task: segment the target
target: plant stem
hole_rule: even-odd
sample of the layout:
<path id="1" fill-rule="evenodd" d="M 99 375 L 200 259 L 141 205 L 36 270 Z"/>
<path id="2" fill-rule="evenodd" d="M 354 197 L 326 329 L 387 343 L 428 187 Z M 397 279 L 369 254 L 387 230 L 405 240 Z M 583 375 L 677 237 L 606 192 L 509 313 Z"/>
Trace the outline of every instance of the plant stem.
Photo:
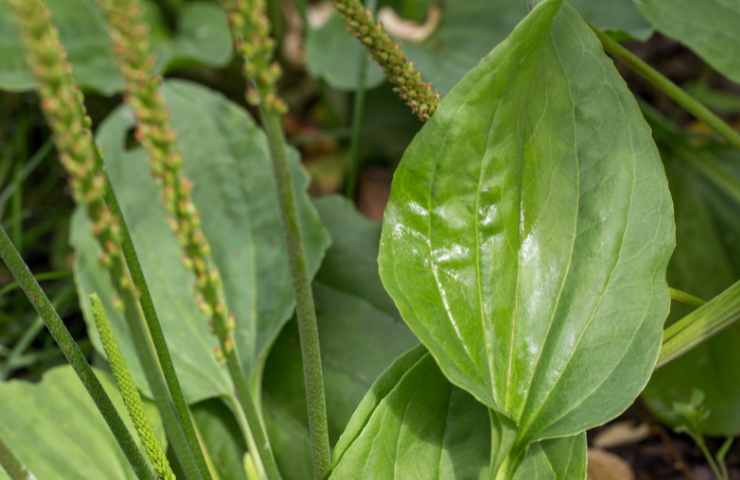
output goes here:
<path id="1" fill-rule="evenodd" d="M 735 130 L 721 118 L 666 77 L 642 60 L 604 32 L 593 29 L 607 52 L 620 59 L 628 66 L 655 87 L 663 92 L 678 104 L 697 118 L 713 129 L 735 147 L 740 148 L 740 133 Z"/>
<path id="2" fill-rule="evenodd" d="M 184 454 L 190 451 L 190 459 L 177 457 L 182 462 L 195 461 L 197 470 L 189 472 L 188 478 L 199 478 L 196 472 L 205 478 L 209 478 L 207 463 L 197 438 L 190 412 L 181 387 L 151 295 L 129 230 L 109 177 L 105 171 L 107 185 L 105 199 L 106 203 L 115 216 L 120 217 L 121 233 L 121 245 L 123 253 L 131 278 L 139 293 L 139 301 L 147 329 L 149 333 L 156 357 L 160 381 L 162 375 L 166 384 L 165 390 L 174 407 L 174 413 L 182 430 L 187 448 L 180 451 Z M 182 464 L 186 468 L 187 463 Z"/>
<path id="3" fill-rule="evenodd" d="M 365 106 L 367 74 L 369 63 L 369 55 L 366 49 L 362 49 L 360 54 L 357 83 L 354 100 L 352 130 L 352 135 L 349 155 L 350 159 L 350 166 L 346 183 L 346 196 L 352 200 L 355 199 L 357 179 L 360 167 L 360 145 Z M 377 5 L 377 0 L 368 0 L 367 7 L 371 12 L 375 12 Z"/>
<path id="4" fill-rule="evenodd" d="M 289 263 L 294 287 L 303 363 L 314 479 L 322 480 L 326 477 L 330 466 L 330 448 L 317 322 L 310 280 L 306 265 L 305 252 L 299 224 L 292 179 L 289 169 L 280 116 L 287 108 L 283 100 L 278 97 L 276 85 L 280 75 L 280 67 L 273 60 L 274 42 L 270 37 L 264 1 L 224 0 L 223 4 L 229 15 L 230 25 L 236 48 L 243 58 L 245 78 L 251 83 L 251 89 L 247 94 L 247 101 L 254 105 L 258 105 L 263 126 L 267 136 L 285 232 Z M 236 352 L 232 349 L 225 352 L 228 366 L 233 375 L 239 398 L 246 416 L 254 433 L 264 437 L 264 442 L 258 437 L 253 438 L 258 448 L 269 448 L 268 438 L 264 432 L 258 410 L 254 404 Z M 269 460 L 267 475 L 272 467 L 279 476 L 272 452 L 268 450 L 269 455 L 263 456 L 262 461 Z"/>
<path id="5" fill-rule="evenodd" d="M 710 451 L 704 439 L 703 434 L 688 432 L 702 453 L 717 480 L 729 480 L 724 464 L 719 463 L 715 457 Z"/>
<path id="6" fill-rule="evenodd" d="M 687 305 L 694 306 L 698 307 L 706 304 L 706 301 L 696 296 L 681 290 L 673 288 L 669 288 L 670 294 L 673 301 Z"/>
<path id="7" fill-rule="evenodd" d="M 8 237 L 4 229 L 0 225 L 0 256 L 15 279 L 19 282 L 27 297 L 39 315 L 43 318 L 50 333 L 66 358 L 77 374 L 105 420 L 132 467 L 139 478 L 155 480 L 155 478 L 131 435 L 115 408 L 112 402 L 87 362 L 84 355 L 52 305 Z"/>
<path id="8" fill-rule="evenodd" d="M 716 334 L 740 318 L 740 280 L 716 297 L 669 327 L 665 331 L 660 356 L 656 368 L 660 368 L 672 360 L 682 355 L 697 345 Z"/>
<path id="9" fill-rule="evenodd" d="M 260 112 L 271 155 L 283 220 L 290 267 L 296 298 L 296 309 L 303 365 L 309 429 L 311 444 L 313 473 L 316 480 L 324 479 L 329 472 L 331 459 L 323 375 L 321 360 L 318 326 L 312 289 L 307 267 L 303 240 L 299 225 L 292 178 L 287 161 L 286 151 L 280 116 L 261 107 Z"/>
<path id="10" fill-rule="evenodd" d="M 0 463 L 10 478 L 12 480 L 32 480 L 35 478 L 31 472 L 26 468 L 3 441 L 0 437 Z"/>

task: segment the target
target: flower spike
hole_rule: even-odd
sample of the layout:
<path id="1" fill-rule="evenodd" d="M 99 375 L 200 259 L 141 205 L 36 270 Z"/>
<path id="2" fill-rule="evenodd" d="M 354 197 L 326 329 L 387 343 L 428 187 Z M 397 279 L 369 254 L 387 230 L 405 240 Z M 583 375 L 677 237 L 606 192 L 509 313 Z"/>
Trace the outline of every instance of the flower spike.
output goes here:
<path id="1" fill-rule="evenodd" d="M 397 93 L 418 117 L 423 121 L 428 120 L 436 110 L 439 104 L 440 96 L 429 83 L 425 82 L 420 73 L 413 64 L 405 55 L 397 43 L 393 41 L 382 25 L 374 20 L 371 12 L 358 0 L 335 0 L 335 6 L 338 12 L 343 15 L 348 30 L 365 45 L 377 63 L 382 67 Z"/>

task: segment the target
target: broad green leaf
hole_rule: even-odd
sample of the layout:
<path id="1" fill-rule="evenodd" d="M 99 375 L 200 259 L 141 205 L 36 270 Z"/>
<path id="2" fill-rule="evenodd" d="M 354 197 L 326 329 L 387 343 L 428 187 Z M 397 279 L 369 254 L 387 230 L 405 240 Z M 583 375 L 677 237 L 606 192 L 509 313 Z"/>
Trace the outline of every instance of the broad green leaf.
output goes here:
<path id="1" fill-rule="evenodd" d="M 496 45 L 504 39 L 527 13 L 527 0 L 466 0 L 442 2 L 442 13 L 440 25 L 430 37 L 419 43 L 398 39 L 403 50 L 432 84 L 444 94 L 448 91 Z M 307 50 L 307 60 L 310 72 L 327 80 L 332 87 L 340 89 L 352 89 L 356 86 L 357 75 L 356 62 L 358 44 L 342 26 L 337 15 L 333 15 L 330 21 L 309 35 Z M 648 24 L 640 15 L 630 0 L 613 0 L 596 2 L 592 0 L 576 0 L 574 4 L 590 22 L 604 29 L 622 31 L 641 39 L 647 38 L 651 32 Z M 382 75 L 374 64 L 368 85 L 380 83 Z M 404 6 L 396 6 L 401 12 Z"/>
<path id="2" fill-rule="evenodd" d="M 0 435 L 19 459 L 38 479 L 115 480 L 133 480 L 137 478 L 108 427 L 71 367 L 65 366 L 48 370 L 38 384 L 17 380 L 0 384 Z M 114 384 L 102 373 L 98 373 L 99 379 L 132 433 L 134 429 L 127 416 L 123 402 Z M 163 440 L 162 428 L 155 408 L 151 406 L 146 410 L 152 424 Z M 0 478 L 6 478 L 4 471 L 0 466 Z"/>
<path id="3" fill-rule="evenodd" d="M 516 472 L 514 480 L 587 480 L 587 441 L 585 433 L 570 437 L 544 441 L 531 446 L 526 458 Z"/>
<path id="4" fill-rule="evenodd" d="M 490 460 L 492 444 L 487 410 L 467 393 L 451 385 L 440 371 L 431 356 L 421 347 L 417 347 L 399 358 L 377 381 L 360 404 L 334 450 L 334 464 L 330 479 L 380 478 L 387 479 L 491 479 Z M 585 435 L 581 434 L 575 437 L 545 442 L 533 446 L 512 480 L 552 479 L 565 480 L 585 479 L 586 455 Z"/>
<path id="5" fill-rule="evenodd" d="M 212 465 L 217 472 L 220 480 L 247 480 L 243 465 L 243 458 L 247 449 L 243 435 L 239 428 L 236 420 L 226 404 L 220 399 L 210 399 L 191 406 L 193 418 L 197 426 L 200 437 L 207 448 Z"/>
<path id="6" fill-rule="evenodd" d="M 309 73 L 326 81 L 334 88 L 342 90 L 351 90 L 356 88 L 361 55 L 364 51 L 364 47 L 346 31 L 343 20 L 339 14 L 332 13 L 329 19 L 324 24 L 317 28 L 310 28 L 307 35 L 306 46 L 306 60 Z M 384 76 L 379 66 L 375 62 L 369 61 L 365 84 L 366 88 L 372 88 L 382 83 Z"/>
<path id="7" fill-rule="evenodd" d="M 123 81 L 118 72 L 106 28 L 106 23 L 94 0 L 48 0 L 47 4 L 73 67 L 76 80 L 82 86 L 110 95 L 123 89 Z M 217 5 L 200 2 L 186 3 L 178 20 L 178 32 L 173 37 L 167 30 L 155 4 L 146 2 L 147 19 L 152 32 L 152 41 L 155 48 L 158 68 L 163 70 L 170 66 L 193 62 L 209 66 L 222 66 L 228 63 L 232 55 L 231 40 L 225 15 Z M 5 0 L 0 0 L 0 89 L 21 91 L 33 89 L 35 84 L 32 75 L 25 62 L 23 44 L 19 36 L 15 21 Z"/>
<path id="8" fill-rule="evenodd" d="M 573 435 L 613 418 L 627 408 L 644 387 L 655 364 L 670 301 L 664 273 L 674 246 L 673 210 L 665 176 L 655 143 L 634 99 L 589 27 L 571 6 L 555 0 L 542 1 L 508 38 L 448 94 L 435 114 L 413 141 L 396 171 L 382 235 L 379 261 L 382 280 L 405 320 L 452 382 L 517 424 L 520 445 L 543 439 Z"/>
<path id="9" fill-rule="evenodd" d="M 715 160 L 722 165 L 725 178 L 740 181 L 740 171 L 737 153 L 714 159 L 711 154 L 688 150 L 678 156 L 667 150 L 665 155 L 676 212 L 677 234 L 677 248 L 669 269 L 669 282 L 674 286 L 709 300 L 740 279 L 740 224 L 738 220 L 739 203 L 701 173 L 701 169 Z M 661 420 L 675 426 L 682 422 L 674 408 L 675 404 L 688 403 L 696 390 L 701 391 L 704 397 L 703 406 L 710 414 L 697 425 L 703 434 L 732 436 L 740 434 L 740 384 L 737 380 L 737 367 L 740 363 L 740 324 L 735 324 L 691 351 L 656 371 L 644 395 L 647 404 Z M 675 303 L 670 319 L 677 320 L 688 313 L 688 308 Z"/>
<path id="10" fill-rule="evenodd" d="M 358 404 L 378 375 L 400 354 L 417 343 L 413 336 L 398 318 L 395 309 L 380 285 L 376 262 L 380 225 L 363 218 L 347 200 L 337 197 L 319 199 L 316 204 L 323 222 L 331 233 L 332 243 L 314 283 L 321 342 L 331 438 L 336 441 Z M 263 401 L 269 434 L 284 478 L 291 480 L 310 478 L 311 466 L 303 378 L 297 327 L 291 322 L 278 339 L 267 361 L 263 384 Z"/>
<path id="11" fill-rule="evenodd" d="M 213 91 L 187 82 L 169 81 L 163 89 L 184 158 L 184 172 L 194 185 L 193 196 L 202 217 L 202 224 L 223 279 L 227 301 L 237 320 L 237 340 L 245 369 L 255 373 L 270 346 L 292 314 L 294 302 L 274 181 L 265 136 L 243 109 Z M 100 128 L 97 139 L 128 223 L 186 396 L 192 402 L 230 393 L 230 380 L 212 353 L 217 341 L 209 331 L 207 321 L 196 305 L 193 293 L 193 276 L 183 266 L 181 249 L 167 223 L 159 188 L 149 173 L 148 161 L 141 147 L 128 145 L 133 120 L 129 110 L 122 108 L 113 113 Z M 76 276 L 81 297 L 96 291 L 103 300 L 114 327 L 123 340 L 121 346 L 141 387 L 146 391 L 144 378 L 122 315 L 113 305 L 114 294 L 108 275 L 97 260 L 99 249 L 83 210 L 77 209 L 72 228 L 72 242 L 77 251 Z M 317 270 L 329 240 L 305 192 L 307 180 L 300 168 L 296 152 L 290 154 L 310 272 Z M 100 346 L 94 329 L 90 329 L 95 345 Z"/>
<path id="12" fill-rule="evenodd" d="M 318 199 L 315 203 L 323 224 L 332 236 L 332 244 L 316 277 L 317 283 L 347 295 L 361 298 L 378 310 L 393 318 L 401 319 L 395 306 L 383 287 L 379 275 L 377 262 L 381 224 L 367 218 L 357 211 L 354 205 L 343 197 L 332 196 Z"/>
<path id="13" fill-rule="evenodd" d="M 737 54 L 740 43 L 740 3 L 735 0 L 674 0 L 670 1 L 660 0 L 634 0 L 641 12 L 653 25 L 657 30 L 683 43 L 693 50 L 711 65 L 732 80 L 740 83 L 740 59 Z"/>

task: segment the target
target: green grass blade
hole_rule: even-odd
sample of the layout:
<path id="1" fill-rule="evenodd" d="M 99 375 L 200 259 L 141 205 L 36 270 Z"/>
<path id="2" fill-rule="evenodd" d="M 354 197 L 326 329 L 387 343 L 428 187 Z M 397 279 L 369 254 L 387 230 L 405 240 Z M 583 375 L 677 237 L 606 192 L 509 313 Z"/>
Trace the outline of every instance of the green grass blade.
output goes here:
<path id="1" fill-rule="evenodd" d="M 658 368 L 687 352 L 696 345 L 718 333 L 740 318 L 740 280 L 719 295 L 669 327 L 665 330 L 662 348 L 657 366 Z"/>
<path id="2" fill-rule="evenodd" d="M 13 244 L 4 229 L 0 226 L 0 256 L 10 272 L 19 284 L 34 308 L 44 321 L 50 333 L 75 371 L 93 400 L 115 437 L 119 445 L 139 478 L 155 480 L 155 478 L 127 428 L 115 408 L 111 400 L 88 364 L 84 355 Z"/>

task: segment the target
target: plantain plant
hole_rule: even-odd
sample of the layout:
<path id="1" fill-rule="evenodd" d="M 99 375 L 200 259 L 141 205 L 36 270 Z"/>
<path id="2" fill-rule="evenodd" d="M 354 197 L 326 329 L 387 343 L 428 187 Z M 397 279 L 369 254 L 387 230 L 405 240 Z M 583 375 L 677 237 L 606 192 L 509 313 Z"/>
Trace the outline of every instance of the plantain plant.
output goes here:
<path id="1" fill-rule="evenodd" d="M 0 385 L 0 478 L 325 479 L 586 479 L 588 431 L 621 415 L 644 391 L 646 404 L 661 420 L 695 438 L 719 478 L 729 478 L 722 460 L 732 440 L 713 455 L 702 436 L 739 434 L 740 392 L 732 378 L 738 349 L 740 202 L 740 132 L 623 46 L 621 38 L 646 39 L 654 29 L 681 40 L 729 78 L 737 80 L 740 71 L 725 51 L 740 46 L 740 37 L 696 32 L 686 20 L 690 14 L 740 22 L 740 9 L 710 0 L 700 10 L 687 3 L 683 12 L 649 0 L 620 1 L 611 6 L 568 0 L 426 3 L 407 9 L 423 20 L 425 8 L 442 9 L 443 21 L 425 40 L 395 39 L 360 0 L 335 0 L 332 22 L 307 32 L 307 69 L 333 86 L 356 92 L 348 192 L 355 192 L 366 87 L 387 80 L 421 125 L 397 166 L 382 225 L 363 218 L 345 198 L 310 199 L 298 151 L 285 141 L 290 97 L 282 94 L 272 3 L 261 0 L 222 0 L 216 4 L 168 2 L 166 10 L 178 20 L 174 34 L 144 0 L 0 0 L 0 36 L 26 64 L 13 75 L 0 63 L 0 88 L 35 88 L 77 206 L 70 228 L 79 301 L 97 355 L 84 355 L 0 224 L 0 256 L 72 366 L 51 369 L 37 385 L 15 380 Z M 196 82 L 161 78 L 167 67 L 188 62 L 224 65 L 233 51 L 241 68 L 240 90 L 251 110 Z M 609 54 L 707 127 L 693 136 L 636 99 Z M 93 133 L 80 85 L 108 93 L 124 91 L 124 100 Z M 79 52 L 69 11 L 94 14 L 92 37 L 104 53 L 98 64 Z M 355 69 L 332 64 L 332 54 L 359 59 Z M 468 23 L 474 16 L 495 17 L 493 29 Z M 455 32 L 465 32 L 463 45 L 449 45 Z"/>

